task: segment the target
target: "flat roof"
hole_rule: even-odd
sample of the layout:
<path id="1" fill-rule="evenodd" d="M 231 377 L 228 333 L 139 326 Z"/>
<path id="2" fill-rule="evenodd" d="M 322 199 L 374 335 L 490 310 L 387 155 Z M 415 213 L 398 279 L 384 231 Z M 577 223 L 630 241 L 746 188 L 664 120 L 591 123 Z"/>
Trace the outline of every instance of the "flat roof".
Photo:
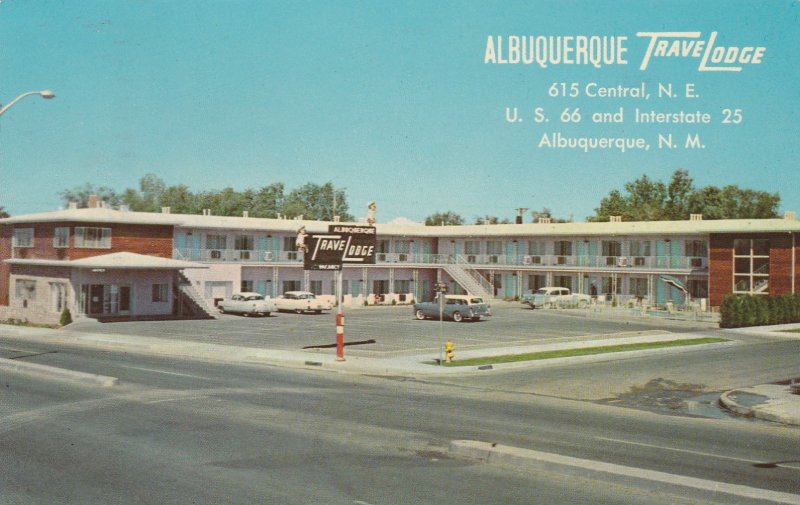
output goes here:
<path id="1" fill-rule="evenodd" d="M 771 219 L 703 220 L 616 222 L 530 223 L 518 224 L 424 226 L 424 224 L 392 223 L 375 224 L 378 235 L 414 238 L 459 238 L 482 237 L 592 236 L 669 235 L 703 235 L 713 233 L 777 233 L 800 232 L 800 222 L 796 219 L 775 218 Z M 311 233 L 326 233 L 330 224 L 365 226 L 365 222 L 338 222 L 286 219 L 279 219 L 123 211 L 107 208 L 82 209 L 67 209 L 50 212 L 15 216 L 0 220 L 0 224 L 59 222 L 158 225 L 168 225 L 180 228 L 195 229 L 215 229 L 295 233 L 302 225 Z"/>

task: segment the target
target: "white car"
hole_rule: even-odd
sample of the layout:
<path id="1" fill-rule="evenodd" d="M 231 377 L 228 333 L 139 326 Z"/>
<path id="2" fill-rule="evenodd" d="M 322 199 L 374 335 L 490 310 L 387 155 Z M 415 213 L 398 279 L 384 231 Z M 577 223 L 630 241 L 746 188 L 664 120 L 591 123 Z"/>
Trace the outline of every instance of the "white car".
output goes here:
<path id="1" fill-rule="evenodd" d="M 265 298 L 262 294 L 251 292 L 243 292 L 232 296 L 230 300 L 223 300 L 217 305 L 221 313 L 238 313 L 244 316 L 253 315 L 258 315 L 269 316 L 271 312 L 276 311 L 276 305 L 269 297 Z"/>
<path id="2" fill-rule="evenodd" d="M 332 306 L 330 303 L 316 298 L 313 293 L 305 291 L 288 291 L 274 301 L 278 311 L 301 313 L 306 312 L 313 312 L 318 314 L 325 310 L 331 310 Z"/>
<path id="3" fill-rule="evenodd" d="M 558 287 L 543 287 L 531 294 L 526 294 L 522 296 L 522 303 L 528 305 L 533 309 L 540 308 L 565 307 L 574 307 L 583 308 L 588 307 L 591 302 L 591 296 L 580 293 L 572 293 L 568 288 Z"/>

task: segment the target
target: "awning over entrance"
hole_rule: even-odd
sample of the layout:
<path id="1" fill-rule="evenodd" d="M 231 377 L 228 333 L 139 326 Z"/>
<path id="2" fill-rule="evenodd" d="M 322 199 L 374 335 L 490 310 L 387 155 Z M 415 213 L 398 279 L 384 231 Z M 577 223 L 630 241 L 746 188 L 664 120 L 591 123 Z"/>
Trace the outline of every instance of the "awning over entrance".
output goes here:
<path id="1" fill-rule="evenodd" d="M 133 270 L 179 270 L 189 268 L 207 268 L 207 266 L 191 262 L 127 252 L 119 252 L 74 260 L 25 259 L 19 258 L 4 260 L 6 264 L 17 265 L 45 266 L 66 267 L 84 269 L 110 269 Z"/>

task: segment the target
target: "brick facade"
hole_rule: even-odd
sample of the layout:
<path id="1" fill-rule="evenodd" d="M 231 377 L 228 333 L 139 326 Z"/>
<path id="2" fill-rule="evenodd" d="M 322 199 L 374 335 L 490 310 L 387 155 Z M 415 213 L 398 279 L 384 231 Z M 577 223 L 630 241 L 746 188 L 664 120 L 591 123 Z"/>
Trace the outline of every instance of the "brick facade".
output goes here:
<path id="1" fill-rule="evenodd" d="M 741 234 L 710 234 L 710 243 L 709 300 L 711 306 L 720 306 L 724 296 L 732 292 L 734 283 L 734 239 L 768 239 L 770 244 L 769 257 L 769 295 L 773 296 L 791 293 L 796 290 L 800 261 L 797 252 L 797 234 L 787 233 L 775 233 Z M 792 265 L 793 257 L 795 262 L 795 283 L 792 282 Z"/>

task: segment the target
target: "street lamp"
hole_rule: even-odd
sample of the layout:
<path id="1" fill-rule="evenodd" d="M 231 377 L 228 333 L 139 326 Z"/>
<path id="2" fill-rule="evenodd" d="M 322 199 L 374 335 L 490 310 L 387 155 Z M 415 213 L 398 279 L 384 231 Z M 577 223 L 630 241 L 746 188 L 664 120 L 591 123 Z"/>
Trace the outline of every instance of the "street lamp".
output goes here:
<path id="1" fill-rule="evenodd" d="M 50 90 L 44 90 L 40 91 L 33 91 L 24 93 L 18 96 L 6 105 L 0 108 L 0 116 L 4 113 L 15 104 L 19 101 L 28 96 L 33 95 L 39 95 L 45 99 L 50 99 L 55 98 L 54 92 Z"/>

